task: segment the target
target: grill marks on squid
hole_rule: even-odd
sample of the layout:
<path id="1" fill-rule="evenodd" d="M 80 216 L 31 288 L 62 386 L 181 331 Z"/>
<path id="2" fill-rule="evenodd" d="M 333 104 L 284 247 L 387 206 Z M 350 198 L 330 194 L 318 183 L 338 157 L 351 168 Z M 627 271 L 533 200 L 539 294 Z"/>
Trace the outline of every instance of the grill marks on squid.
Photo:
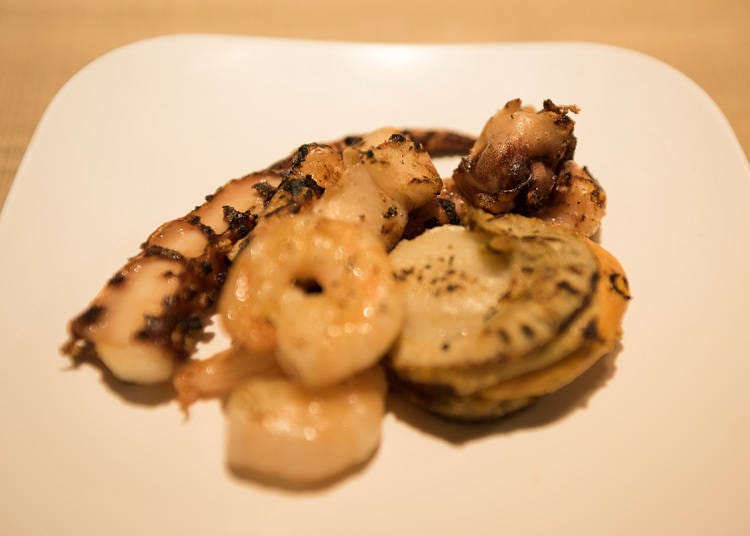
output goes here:
<path id="1" fill-rule="evenodd" d="M 177 291 L 163 297 L 159 315 L 144 314 L 142 326 L 133 333 L 133 339 L 151 344 L 178 358 L 184 358 L 190 355 L 198 342 L 207 338 L 204 329 L 214 311 L 216 302 L 230 265 L 228 255 L 233 246 L 251 232 L 259 219 L 256 204 L 244 210 L 228 205 L 212 207 L 224 201 L 222 194 L 226 188 L 240 188 L 248 193 L 237 201 L 246 202 L 254 195 L 259 195 L 263 206 L 269 198 L 268 192 L 277 188 L 272 183 L 278 180 L 273 172 L 260 172 L 232 181 L 212 194 L 206 196 L 206 202 L 185 216 L 161 227 L 142 244 L 140 253 L 130 259 L 106 284 L 108 290 L 122 293 L 130 291 L 129 275 L 139 264 L 146 263 L 151 259 L 169 260 L 173 267 L 163 273 L 163 277 L 174 277 L 178 278 Z M 77 360 L 97 356 L 97 351 L 87 332 L 93 325 L 106 320 L 109 299 L 103 298 L 100 304 L 94 303 L 69 324 L 70 338 L 63 347 L 64 352 Z M 190 255 L 191 245 L 178 243 L 175 249 L 158 244 L 160 231 L 168 228 L 197 229 L 205 238 L 205 244 L 197 255 Z M 210 211 L 214 219 L 213 223 L 221 232 L 204 223 L 200 215 Z M 216 225 L 216 212 L 221 214 L 221 225 Z"/>
<path id="2" fill-rule="evenodd" d="M 205 332 L 237 247 L 244 243 L 262 218 L 285 213 L 294 213 L 323 194 L 328 183 L 337 179 L 340 151 L 359 137 L 352 136 L 324 144 L 305 144 L 287 157 L 262 170 L 231 181 L 205 197 L 205 202 L 183 217 L 162 226 L 141 245 L 141 251 L 133 257 L 109 279 L 99 296 L 80 314 L 69 323 L 69 338 L 61 350 L 74 359 L 86 359 L 98 356 L 96 345 L 90 335 L 91 329 L 107 321 L 112 296 L 132 291 L 131 272 L 138 271 L 143 264 L 160 260 L 168 261 L 170 268 L 162 272 L 164 278 L 177 278 L 177 290 L 163 297 L 159 314 L 143 314 L 143 324 L 132 333 L 132 339 L 150 344 L 163 350 L 165 354 L 180 359 L 188 357 L 194 350 L 197 343 L 209 337 Z M 435 156 L 461 154 L 470 148 L 475 139 L 454 132 L 434 130 L 409 130 L 409 134 Z M 206 239 L 199 252 L 195 240 L 184 247 L 170 248 L 158 243 L 158 233 L 170 225 L 197 229 Z M 312 153 L 327 153 L 330 158 L 308 158 Z M 240 203 L 226 202 L 226 198 L 237 199 Z M 239 206 L 244 201 L 250 208 Z"/>

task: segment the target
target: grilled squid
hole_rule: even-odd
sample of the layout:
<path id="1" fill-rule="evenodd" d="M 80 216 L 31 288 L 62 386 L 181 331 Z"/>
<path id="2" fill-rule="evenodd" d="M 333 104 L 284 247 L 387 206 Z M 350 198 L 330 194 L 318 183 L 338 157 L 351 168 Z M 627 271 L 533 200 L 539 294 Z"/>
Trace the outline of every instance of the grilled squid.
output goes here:
<path id="1" fill-rule="evenodd" d="M 153 383 L 167 380 L 171 377 L 176 361 L 187 357 L 205 336 L 204 328 L 211 315 L 229 267 L 228 250 L 253 229 L 265 205 L 281 178 L 276 171 L 268 170 L 234 180 L 206 198 L 206 202 L 182 218 L 166 223 L 154 232 L 142 246 L 141 251 L 112 276 L 87 309 L 69 323 L 70 338 L 62 350 L 76 360 L 97 356 L 118 379 L 139 383 Z"/>
<path id="2" fill-rule="evenodd" d="M 360 144 L 363 136 L 349 136 L 329 143 L 306 145 L 264 170 L 231 181 L 206 198 L 206 202 L 183 217 L 164 224 L 151 235 L 141 247 L 141 251 L 114 274 L 87 308 L 68 324 L 69 338 L 61 350 L 75 360 L 98 358 L 118 379 L 139 383 L 154 383 L 169 380 L 177 365 L 193 353 L 197 343 L 206 338 L 205 328 L 215 310 L 216 303 L 232 259 L 261 218 L 299 211 L 338 183 L 343 168 L 342 149 Z M 415 131 L 410 131 L 416 146 L 433 151 L 435 155 L 456 154 L 466 151 L 473 142 L 473 138 L 446 131 Z M 363 210 L 360 204 L 358 209 L 350 209 L 350 218 L 359 218 Z M 385 208 L 381 220 L 388 220 L 390 215 Z"/>

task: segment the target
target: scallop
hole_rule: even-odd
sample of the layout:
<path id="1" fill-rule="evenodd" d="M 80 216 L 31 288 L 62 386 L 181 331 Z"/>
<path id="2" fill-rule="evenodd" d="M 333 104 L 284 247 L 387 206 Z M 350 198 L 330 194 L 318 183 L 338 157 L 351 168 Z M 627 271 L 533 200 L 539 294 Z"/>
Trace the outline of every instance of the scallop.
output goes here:
<path id="1" fill-rule="evenodd" d="M 339 384 L 318 390 L 312 390 L 290 380 L 278 370 L 265 372 L 247 379 L 230 394 L 226 407 L 228 437 L 227 446 L 227 464 L 236 471 L 278 479 L 286 483 L 308 484 L 324 481 L 364 462 L 370 458 L 379 444 L 387 388 L 383 370 L 376 366 Z"/>

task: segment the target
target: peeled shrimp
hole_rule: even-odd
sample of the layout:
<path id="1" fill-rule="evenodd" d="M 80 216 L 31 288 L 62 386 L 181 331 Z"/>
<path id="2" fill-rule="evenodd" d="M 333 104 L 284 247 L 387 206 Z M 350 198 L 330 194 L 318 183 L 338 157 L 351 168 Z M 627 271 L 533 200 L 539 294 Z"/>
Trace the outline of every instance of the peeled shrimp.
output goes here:
<path id="1" fill-rule="evenodd" d="M 332 384 L 369 367 L 379 360 L 398 334 L 404 319 L 402 290 L 392 276 L 389 260 L 381 241 L 362 225 L 323 218 L 306 213 L 263 221 L 247 248 L 236 258 L 218 307 L 231 338 L 253 353 L 276 351 L 278 363 L 286 373 L 311 388 Z"/>
<path id="2" fill-rule="evenodd" d="M 319 390 L 311 390 L 292 382 L 279 372 L 270 371 L 249 378 L 231 393 L 226 406 L 228 436 L 227 445 L 227 462 L 234 469 L 279 478 L 287 482 L 310 483 L 327 479 L 367 460 L 378 446 L 387 387 L 382 369 L 376 366 L 339 384 Z"/>
<path id="3" fill-rule="evenodd" d="M 392 128 L 382 128 L 364 136 L 349 139 L 349 144 L 340 151 L 329 145 L 309 144 L 301 147 L 292 159 L 290 167 L 276 193 L 267 206 L 264 216 L 294 213 L 308 209 L 324 217 L 337 220 L 362 223 L 381 238 L 388 249 L 392 248 L 402 236 L 406 224 L 408 212 L 432 200 L 442 187 L 442 181 L 426 150 L 402 131 Z"/>

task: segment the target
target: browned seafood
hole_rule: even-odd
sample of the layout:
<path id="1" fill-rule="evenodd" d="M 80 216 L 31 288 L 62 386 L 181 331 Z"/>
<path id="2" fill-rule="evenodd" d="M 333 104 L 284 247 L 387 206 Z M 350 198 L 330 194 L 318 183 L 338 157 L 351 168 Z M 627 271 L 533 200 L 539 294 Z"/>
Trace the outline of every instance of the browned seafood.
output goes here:
<path id="1" fill-rule="evenodd" d="M 572 159 L 577 140 L 573 135 L 574 122 L 566 115 L 571 111 L 576 112 L 577 108 L 573 106 L 557 106 L 549 100 L 545 100 L 543 110 L 537 112 L 527 107 L 523 107 L 519 98 L 509 102 L 488 121 L 468 156 L 464 157 L 453 175 L 458 190 L 475 206 L 496 214 L 508 212 L 532 213 L 545 205 L 555 186 L 555 178 L 562 162 Z"/>
<path id="2" fill-rule="evenodd" d="M 558 177 L 556 189 L 552 194 L 549 203 L 535 214 L 536 217 L 571 228 L 584 236 L 591 237 L 598 230 L 606 209 L 606 194 L 600 184 L 591 175 L 586 167 L 581 167 L 573 161 L 568 161 L 563 164 Z"/>
<path id="3" fill-rule="evenodd" d="M 244 346 L 249 361 L 257 354 L 273 353 L 286 373 L 309 387 L 330 384 L 377 362 L 398 332 L 403 317 L 400 292 L 394 287 L 383 246 L 390 250 L 403 235 L 408 212 L 434 199 L 442 183 L 427 151 L 401 131 L 385 127 L 362 137 L 350 138 L 341 152 L 328 145 L 308 144 L 296 151 L 282 182 L 268 204 L 247 248 L 239 247 L 219 306 L 225 325 L 236 342 Z M 188 373 L 178 372 L 174 383 L 185 408 L 195 399 L 189 393 L 211 396 L 222 394 L 217 383 L 224 377 L 225 393 L 234 386 L 236 371 L 242 369 L 235 351 L 233 359 L 212 359 L 204 366 L 193 362 L 184 367 Z M 346 266 L 338 265 L 345 256 Z"/>
<path id="4" fill-rule="evenodd" d="M 584 237 L 596 232 L 605 209 L 606 195 L 594 178 L 572 160 L 576 142 L 569 113 L 578 111 L 575 106 L 558 106 L 547 100 L 539 112 L 515 99 L 489 119 L 477 140 L 450 131 L 383 129 L 326 143 L 307 143 L 269 168 L 229 182 L 186 216 L 162 225 L 109 281 L 86 310 L 69 324 L 70 338 L 62 350 L 73 358 L 96 357 L 118 378 L 143 384 L 171 380 L 184 410 L 201 397 L 226 397 L 227 461 L 234 470 L 288 482 L 319 483 L 367 460 L 378 446 L 388 384 L 379 363 L 384 360 L 393 380 L 412 400 L 441 415 L 464 420 L 495 418 L 519 409 L 572 381 L 617 343 L 629 294 L 625 273 L 614 258 Z M 232 340 L 230 348 L 204 360 L 189 360 L 215 311 Z M 431 157 L 465 155 L 451 178 L 441 179 Z"/>
<path id="5" fill-rule="evenodd" d="M 428 153 L 421 142 L 410 137 L 410 132 L 391 128 L 382 128 L 366 135 L 351 136 L 330 145 L 309 144 L 301 147 L 290 160 L 290 168 L 276 194 L 271 200 L 264 215 L 296 213 L 309 207 L 318 214 L 332 219 L 363 223 L 380 236 L 388 249 L 392 248 L 403 235 L 409 213 L 427 203 L 433 202 L 443 185 L 431 159 L 432 154 Z M 470 138 L 440 131 L 415 131 L 437 154 L 446 154 L 465 147 Z"/>
<path id="6" fill-rule="evenodd" d="M 488 121 L 469 154 L 462 159 L 451 178 L 445 179 L 442 191 L 435 199 L 410 214 L 405 237 L 412 238 L 435 226 L 461 223 L 470 206 L 475 206 L 496 214 L 511 212 L 535 217 L 563 225 L 588 237 L 595 235 L 606 210 L 606 196 L 602 188 L 586 169 L 579 166 L 572 160 L 577 141 L 573 133 L 574 121 L 568 116 L 568 112 L 578 113 L 577 106 L 557 106 L 548 99 L 540 112 L 522 104 L 519 98 L 509 102 Z"/>
<path id="7" fill-rule="evenodd" d="M 459 222 L 470 203 L 486 205 L 488 199 L 495 199 L 494 209 L 512 206 L 514 211 L 526 212 L 573 227 L 585 235 L 594 233 L 604 212 L 605 194 L 588 173 L 565 160 L 571 156 L 576 143 L 572 133 L 573 123 L 566 115 L 573 107 L 558 107 L 547 100 L 543 111 L 535 112 L 512 100 L 488 122 L 478 140 L 447 131 L 381 129 L 365 136 L 350 136 L 325 144 L 305 144 L 290 156 L 264 170 L 227 183 L 187 216 L 163 225 L 144 243 L 141 252 L 117 272 L 85 311 L 69 324 L 70 338 L 62 350 L 75 359 L 96 356 L 120 379 L 148 383 L 170 379 L 176 363 L 190 355 L 204 334 L 231 260 L 259 219 L 308 209 L 325 218 L 364 223 L 379 234 L 389 250 L 402 236 L 409 217 L 408 237 L 439 224 Z M 434 156 L 453 155 L 473 147 L 451 179 L 440 182 L 425 148 Z"/>
<path id="8" fill-rule="evenodd" d="M 426 151 L 400 131 L 386 127 L 350 142 L 340 154 L 329 146 L 311 145 L 302 147 L 293 160 L 289 171 L 270 202 L 249 246 L 237 255 L 219 306 L 224 323 L 233 339 L 252 354 L 274 352 L 280 366 L 291 377 L 309 386 L 317 387 L 334 383 L 377 362 L 399 332 L 403 316 L 401 291 L 392 280 L 384 246 L 389 249 L 402 237 L 408 212 L 433 199 L 441 186 L 440 178 Z"/>
<path id="9" fill-rule="evenodd" d="M 70 338 L 62 350 L 73 358 L 98 357 L 119 379 L 141 383 L 161 382 L 170 378 L 176 360 L 187 357 L 204 336 L 204 328 L 212 312 L 229 266 L 227 254 L 233 245 L 253 229 L 266 202 L 281 179 L 276 171 L 264 171 L 236 179 L 206 198 L 206 202 L 184 217 L 165 224 L 155 231 L 143 245 L 140 253 L 131 259 L 113 276 L 87 309 L 69 323 Z"/>
<path id="10" fill-rule="evenodd" d="M 382 369 L 376 366 L 335 385 L 321 389 L 311 390 L 291 381 L 278 371 L 271 370 L 249 378 L 232 391 L 226 405 L 227 443 L 226 461 L 235 471 L 279 479 L 286 483 L 310 483 L 323 481 L 367 460 L 379 445 L 387 386 Z"/>
<path id="11" fill-rule="evenodd" d="M 174 375 L 173 382 L 181 406 L 185 410 L 194 402 L 200 398 L 217 396 L 221 396 L 240 383 L 247 377 L 276 367 L 276 361 L 273 353 L 259 353 L 251 354 L 238 345 L 233 346 L 207 359 L 190 361 L 179 368 Z"/>
<path id="12" fill-rule="evenodd" d="M 421 129 L 409 128 L 398 131 L 402 135 L 407 136 L 434 158 L 450 156 L 463 156 L 469 151 L 476 141 L 474 137 L 446 129 Z M 366 134 L 351 135 L 321 144 L 326 145 L 341 152 L 345 147 L 360 143 Z M 291 165 L 297 153 L 294 153 L 272 164 L 268 169 L 285 170 Z"/>
<path id="13" fill-rule="evenodd" d="M 248 247 L 236 258 L 219 303 L 219 309 L 224 325 L 234 340 L 252 355 L 274 353 L 278 364 L 288 376 L 308 387 L 315 388 L 334 384 L 377 363 L 399 333 L 403 322 L 403 298 L 400 287 L 392 277 L 388 257 L 380 238 L 360 223 L 329 219 L 308 212 L 261 224 Z"/>
<path id="14" fill-rule="evenodd" d="M 86 310 L 69 323 L 69 338 L 61 350 L 74 359 L 99 358 L 119 379 L 141 383 L 150 383 L 169 380 L 175 365 L 193 352 L 197 343 L 206 337 L 204 329 L 215 309 L 215 303 L 231 261 L 242 239 L 248 235 L 261 217 L 282 213 L 294 213 L 338 182 L 342 166 L 341 149 L 362 144 L 362 136 L 350 136 L 330 143 L 304 145 L 291 155 L 266 169 L 229 182 L 213 194 L 206 197 L 206 202 L 182 218 L 166 223 L 156 230 L 142 246 L 140 253 L 131 259 L 112 277 Z M 413 130 L 417 146 L 423 145 L 440 155 L 462 152 L 473 143 L 473 139 L 452 132 Z M 394 244 L 401 233 L 397 230 L 386 233 Z"/>

